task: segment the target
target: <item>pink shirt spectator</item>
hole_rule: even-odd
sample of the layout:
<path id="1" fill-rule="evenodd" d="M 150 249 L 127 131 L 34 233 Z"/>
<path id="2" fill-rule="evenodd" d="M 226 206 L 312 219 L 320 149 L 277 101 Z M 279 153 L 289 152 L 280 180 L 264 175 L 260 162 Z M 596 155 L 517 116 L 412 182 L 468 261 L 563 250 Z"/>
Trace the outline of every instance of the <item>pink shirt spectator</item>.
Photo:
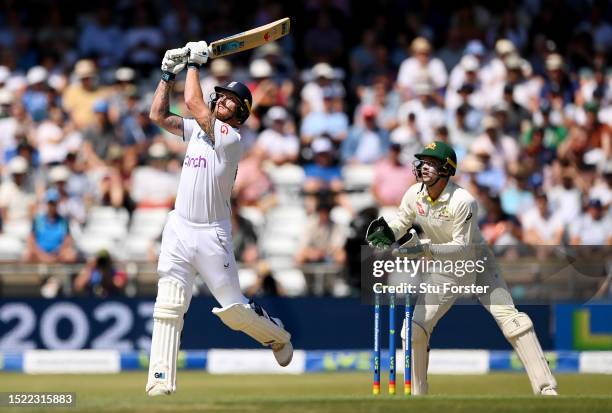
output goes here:
<path id="1" fill-rule="evenodd" d="M 396 206 L 400 204 L 403 196 L 410 186 L 416 182 L 415 178 L 410 167 L 396 163 L 387 158 L 378 162 L 375 166 L 375 173 L 372 190 L 380 206 Z"/>
<path id="2" fill-rule="evenodd" d="M 234 193 L 243 204 L 248 205 L 255 205 L 263 197 L 273 192 L 272 183 L 266 173 L 262 168 L 263 156 L 266 153 L 254 149 L 248 157 L 241 160 L 239 164 L 236 178 L 233 189 Z"/>

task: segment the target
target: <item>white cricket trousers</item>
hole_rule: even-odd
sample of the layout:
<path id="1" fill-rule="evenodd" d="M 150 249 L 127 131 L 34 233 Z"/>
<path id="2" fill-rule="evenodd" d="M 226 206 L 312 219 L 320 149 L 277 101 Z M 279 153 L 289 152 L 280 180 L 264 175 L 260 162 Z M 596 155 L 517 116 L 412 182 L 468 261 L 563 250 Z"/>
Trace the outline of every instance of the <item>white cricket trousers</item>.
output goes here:
<path id="1" fill-rule="evenodd" d="M 441 287 L 445 284 L 456 286 L 469 286 L 473 285 L 485 287 L 485 291 L 477 296 L 480 302 L 491 314 L 500 326 L 508 319 L 513 317 L 518 313 L 506 284 L 498 271 L 488 271 L 481 275 L 469 274 L 463 277 L 457 277 L 444 274 L 426 274 L 422 276 L 421 282 L 430 285 L 440 286 L 439 293 L 427 293 L 419 295 L 413 314 L 413 322 L 421 326 L 429 336 L 437 323 L 450 308 L 459 296 L 450 292 L 444 292 Z"/>
<path id="2" fill-rule="evenodd" d="M 191 299 L 194 280 L 197 272 L 201 276 L 212 294 L 222 307 L 237 303 L 248 303 L 248 299 L 241 293 L 233 248 L 231 230 L 231 224 L 229 219 L 208 224 L 194 223 L 185 219 L 173 210 L 169 214 L 162 236 L 161 250 L 158 265 L 158 273 L 160 278 L 169 277 L 179 282 L 185 288 L 187 308 Z"/>

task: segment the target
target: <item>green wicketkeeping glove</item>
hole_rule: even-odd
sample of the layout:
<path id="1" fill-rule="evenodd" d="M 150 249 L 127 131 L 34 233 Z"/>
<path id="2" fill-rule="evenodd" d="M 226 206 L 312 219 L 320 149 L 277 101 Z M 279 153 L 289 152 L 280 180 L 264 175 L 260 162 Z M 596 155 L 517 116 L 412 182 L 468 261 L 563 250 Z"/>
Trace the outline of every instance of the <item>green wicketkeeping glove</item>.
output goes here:
<path id="1" fill-rule="evenodd" d="M 386 222 L 383 217 L 379 217 L 370 223 L 367 230 L 366 236 L 366 240 L 370 246 L 381 249 L 385 249 L 392 245 L 395 241 L 395 237 L 393 232 Z"/>

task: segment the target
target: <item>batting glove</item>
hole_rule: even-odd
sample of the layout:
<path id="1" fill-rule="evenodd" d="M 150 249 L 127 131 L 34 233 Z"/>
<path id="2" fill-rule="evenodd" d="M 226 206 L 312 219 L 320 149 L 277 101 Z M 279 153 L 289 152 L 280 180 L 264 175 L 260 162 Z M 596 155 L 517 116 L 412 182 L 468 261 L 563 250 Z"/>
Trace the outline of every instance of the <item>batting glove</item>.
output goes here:
<path id="1" fill-rule="evenodd" d="M 194 66 L 199 67 L 207 62 L 208 58 L 208 44 L 204 41 L 200 41 L 198 42 L 190 42 L 186 44 L 185 48 L 189 50 L 188 62 L 188 66 Z"/>
<path id="2" fill-rule="evenodd" d="M 162 71 L 162 79 L 166 80 L 166 81 L 174 79 L 176 75 L 182 70 L 183 70 L 187 63 L 187 51 L 181 47 L 177 49 L 173 49 L 167 50 L 162 61 L 161 69 Z"/>

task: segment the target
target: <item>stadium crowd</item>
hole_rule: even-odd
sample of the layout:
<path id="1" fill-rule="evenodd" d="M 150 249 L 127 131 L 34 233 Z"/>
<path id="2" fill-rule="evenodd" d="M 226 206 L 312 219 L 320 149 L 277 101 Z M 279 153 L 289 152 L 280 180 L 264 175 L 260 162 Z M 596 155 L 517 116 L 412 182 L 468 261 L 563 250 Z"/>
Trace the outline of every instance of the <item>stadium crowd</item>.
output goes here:
<path id="1" fill-rule="evenodd" d="M 38 3 L 36 12 L 25 2 L 5 1 L 0 8 L 0 208 L 1 219 L 0 256 L 4 259 L 48 264 L 86 262 L 91 273 L 77 276 L 77 292 L 104 280 L 94 261 L 124 260 L 155 260 L 164 214 L 172 207 L 186 147 L 181 138 L 163 133 L 147 116 L 165 48 L 181 47 L 187 40 L 214 40 L 290 14 L 294 32 L 280 41 L 225 59 L 210 60 L 202 74 L 203 96 L 209 96 L 214 86 L 232 79 L 246 82 L 255 96 L 253 114 L 241 130 L 244 152 L 234 187 L 234 241 L 237 258 L 252 274 L 250 292 L 282 293 L 298 286 L 281 281 L 295 276 L 295 269 L 306 275 L 304 291 L 342 293 L 359 282 L 359 250 L 367 222 L 379 213 L 392 214 L 407 188 L 415 182 L 411 164 L 417 151 L 434 140 L 450 141 L 459 156 L 457 181 L 478 198 L 481 230 L 500 255 L 519 256 L 531 246 L 567 244 L 604 245 L 612 243 L 612 71 L 609 66 L 612 49 L 612 8 L 607 1 L 526 0 L 505 2 L 489 7 L 469 0 L 450 5 L 422 0 L 411 6 L 378 1 L 369 8 L 347 1 L 304 1 L 292 6 L 263 0 L 242 21 L 230 12 L 237 2 L 223 2 L 218 8 L 179 0 L 162 4 L 134 0 L 105 3 L 65 14 L 62 2 Z M 170 110 L 189 118 L 183 99 L 184 77 L 178 76 Z M 122 277 L 109 290 L 120 291 L 126 280 Z M 347 277 L 327 277 L 348 268 Z"/>

